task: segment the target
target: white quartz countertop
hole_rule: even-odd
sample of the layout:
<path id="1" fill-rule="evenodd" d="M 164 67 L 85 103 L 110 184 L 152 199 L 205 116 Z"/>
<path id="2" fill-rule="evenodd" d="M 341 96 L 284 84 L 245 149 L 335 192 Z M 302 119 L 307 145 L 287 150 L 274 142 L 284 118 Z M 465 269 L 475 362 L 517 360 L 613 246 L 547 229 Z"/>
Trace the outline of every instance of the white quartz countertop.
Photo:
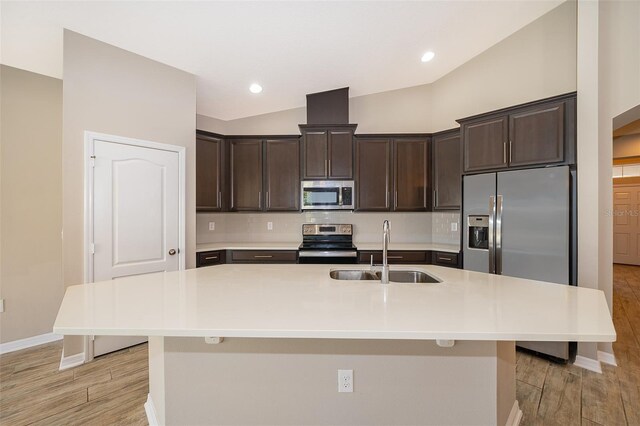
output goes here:
<path id="1" fill-rule="evenodd" d="M 196 252 L 202 252 L 216 250 L 298 250 L 301 242 L 270 242 L 248 243 L 226 242 L 197 244 L 196 248 Z M 425 251 L 429 250 L 436 251 L 456 253 L 460 252 L 459 245 L 430 243 L 396 243 L 392 242 L 389 246 L 389 250 L 416 251 Z M 382 242 L 378 243 L 354 243 L 358 250 L 382 250 Z"/>
<path id="2" fill-rule="evenodd" d="M 393 267 L 391 269 L 418 269 L 438 277 L 443 282 L 435 284 L 381 284 L 376 281 L 340 281 L 329 278 L 330 269 L 358 268 L 354 266 L 307 265 L 231 264 L 189 270 L 128 277 L 110 281 L 68 287 L 54 326 L 54 332 L 65 335 L 121 335 L 286 338 L 509 340 L 552 341 L 615 341 L 615 329 L 602 291 L 493 275 L 430 265 Z"/>
<path id="3" fill-rule="evenodd" d="M 437 251 L 455 253 L 459 253 L 460 251 L 459 245 L 431 243 L 397 243 L 391 242 L 388 248 L 389 250 L 410 251 Z M 359 251 L 360 250 L 382 250 L 382 240 L 378 243 L 355 243 Z"/>

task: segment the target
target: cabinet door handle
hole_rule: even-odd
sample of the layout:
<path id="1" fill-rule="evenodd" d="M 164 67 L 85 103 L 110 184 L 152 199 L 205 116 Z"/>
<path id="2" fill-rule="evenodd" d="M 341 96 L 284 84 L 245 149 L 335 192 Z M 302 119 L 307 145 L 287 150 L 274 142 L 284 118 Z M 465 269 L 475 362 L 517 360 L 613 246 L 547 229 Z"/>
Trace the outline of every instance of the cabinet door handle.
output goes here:
<path id="1" fill-rule="evenodd" d="M 269 191 L 267 191 L 266 194 L 266 207 L 269 208 L 270 206 L 270 198 Z"/>
<path id="2" fill-rule="evenodd" d="M 386 191 L 385 196 L 385 207 L 388 208 L 389 206 L 389 193 L 390 192 Z"/>
<path id="3" fill-rule="evenodd" d="M 506 164 L 507 162 L 507 145 L 505 141 L 503 144 L 503 163 Z"/>
<path id="4" fill-rule="evenodd" d="M 329 158 L 328 163 L 328 175 L 331 174 L 331 161 Z"/>
<path id="5" fill-rule="evenodd" d="M 262 207 L 261 206 L 261 191 L 259 191 L 258 204 L 258 208 Z"/>
<path id="6" fill-rule="evenodd" d="M 432 204 L 434 208 L 437 207 L 437 190 L 434 190 L 433 193 L 433 200 Z"/>
<path id="7" fill-rule="evenodd" d="M 395 190 L 394 199 L 394 205 L 396 209 L 398 207 L 398 203 L 397 198 L 398 200 L 398 194 L 397 190 Z"/>
<path id="8" fill-rule="evenodd" d="M 205 260 L 211 260 L 218 259 L 218 256 L 208 256 L 210 257 L 205 257 Z"/>
<path id="9" fill-rule="evenodd" d="M 438 256 L 437 260 L 438 259 L 439 260 L 452 261 L 453 259 L 454 258 L 443 256 Z"/>
<path id="10" fill-rule="evenodd" d="M 512 161 L 512 142 L 513 141 L 509 140 L 509 163 L 513 162 Z"/>
<path id="11" fill-rule="evenodd" d="M 328 176 L 328 160 L 325 159 L 325 165 L 324 163 L 325 168 L 324 172 L 325 176 Z"/>
<path id="12" fill-rule="evenodd" d="M 254 258 L 271 258 L 274 256 L 270 255 L 254 255 Z"/>
<path id="13" fill-rule="evenodd" d="M 405 257 L 401 256 L 389 256 L 388 254 L 387 258 L 390 259 L 402 259 Z"/>
<path id="14" fill-rule="evenodd" d="M 218 206 L 219 208 L 223 207 L 221 205 L 221 193 L 219 190 L 218 195 Z"/>

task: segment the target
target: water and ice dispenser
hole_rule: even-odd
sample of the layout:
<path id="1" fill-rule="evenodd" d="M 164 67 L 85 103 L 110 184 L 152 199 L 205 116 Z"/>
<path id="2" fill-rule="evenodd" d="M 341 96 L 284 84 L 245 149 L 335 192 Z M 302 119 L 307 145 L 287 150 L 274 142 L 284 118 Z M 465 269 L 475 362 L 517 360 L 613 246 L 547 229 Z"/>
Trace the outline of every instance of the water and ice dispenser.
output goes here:
<path id="1" fill-rule="evenodd" d="M 468 248 L 473 249 L 488 250 L 489 242 L 489 215 L 468 215 Z"/>

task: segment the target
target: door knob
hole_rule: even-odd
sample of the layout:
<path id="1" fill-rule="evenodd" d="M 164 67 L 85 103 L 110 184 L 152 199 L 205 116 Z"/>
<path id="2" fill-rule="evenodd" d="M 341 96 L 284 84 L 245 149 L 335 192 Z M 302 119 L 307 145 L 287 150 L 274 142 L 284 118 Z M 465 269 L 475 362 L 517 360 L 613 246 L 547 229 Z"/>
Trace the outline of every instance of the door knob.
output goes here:
<path id="1" fill-rule="evenodd" d="M 172 256 L 176 254 L 176 250 L 174 249 L 170 249 L 168 253 Z"/>

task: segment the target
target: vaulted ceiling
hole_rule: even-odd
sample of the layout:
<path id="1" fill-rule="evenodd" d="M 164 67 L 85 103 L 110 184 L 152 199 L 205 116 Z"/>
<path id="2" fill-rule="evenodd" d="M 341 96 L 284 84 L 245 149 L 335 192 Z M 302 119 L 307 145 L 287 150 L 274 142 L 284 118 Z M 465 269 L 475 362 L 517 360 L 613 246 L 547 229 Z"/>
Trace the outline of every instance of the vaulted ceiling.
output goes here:
<path id="1" fill-rule="evenodd" d="M 3 1 L 1 5 L 2 51 L 1 63 L 58 78 L 63 76 L 62 29 L 66 28 L 197 75 L 197 109 L 200 114 L 227 120 L 303 106 L 306 94 L 349 85 L 351 97 L 433 82 L 560 4 L 562 0 L 507 1 L 269 1 L 247 2 L 163 1 L 113 2 L 100 1 L 64 2 Z M 436 54 L 432 61 L 423 64 L 420 59 L 428 49 Z M 264 89 L 259 95 L 248 90 L 251 83 L 260 83 Z"/>

